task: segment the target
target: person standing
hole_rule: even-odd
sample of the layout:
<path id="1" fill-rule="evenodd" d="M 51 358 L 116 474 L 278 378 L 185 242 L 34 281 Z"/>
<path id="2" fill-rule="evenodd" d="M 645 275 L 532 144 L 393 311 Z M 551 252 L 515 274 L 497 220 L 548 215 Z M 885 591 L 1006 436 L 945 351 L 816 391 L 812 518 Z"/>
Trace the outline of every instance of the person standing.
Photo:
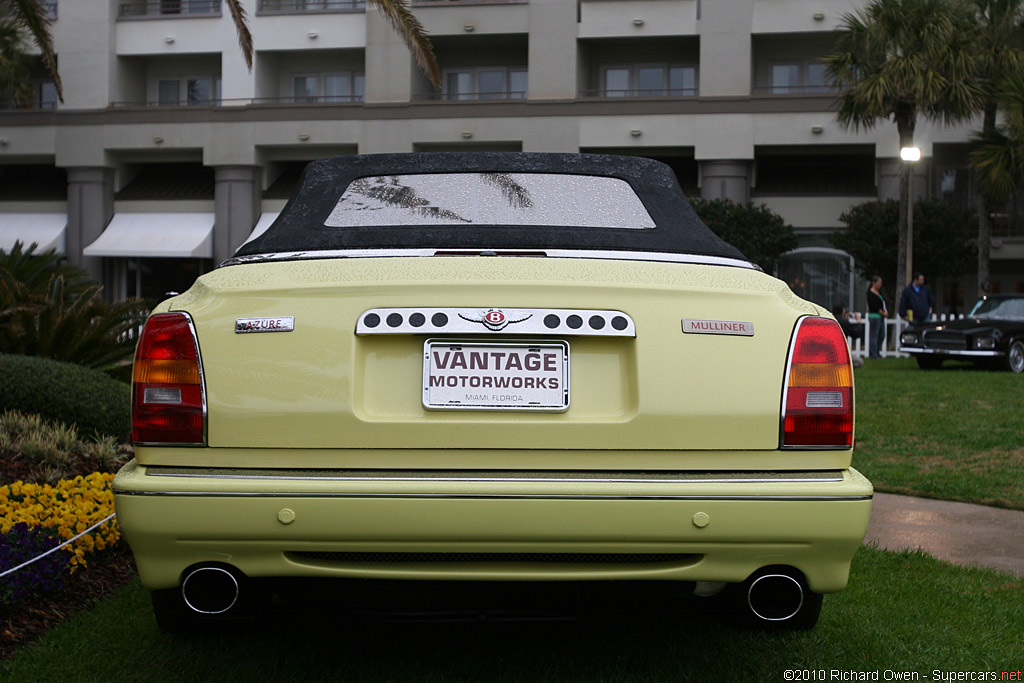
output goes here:
<path id="1" fill-rule="evenodd" d="M 902 293 L 898 309 L 900 317 L 914 324 L 920 324 L 928 321 L 933 311 L 936 302 L 934 297 L 925 282 L 925 276 L 920 273 L 916 273 L 911 284 L 906 287 Z"/>
<path id="2" fill-rule="evenodd" d="M 886 322 L 888 315 L 885 299 L 881 293 L 882 278 L 876 275 L 871 278 L 871 283 L 867 293 L 867 301 L 869 328 L 869 359 L 881 359 L 881 349 L 886 345 Z"/>

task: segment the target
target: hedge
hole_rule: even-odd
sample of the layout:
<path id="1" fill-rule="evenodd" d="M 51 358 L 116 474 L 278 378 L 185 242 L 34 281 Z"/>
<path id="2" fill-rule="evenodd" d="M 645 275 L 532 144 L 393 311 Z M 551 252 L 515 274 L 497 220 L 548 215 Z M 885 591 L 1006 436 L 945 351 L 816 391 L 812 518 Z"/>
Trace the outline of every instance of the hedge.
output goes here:
<path id="1" fill-rule="evenodd" d="M 114 437 L 124 443 L 130 438 L 131 427 L 129 386 L 110 378 L 102 372 L 77 365 L 38 357 L 8 354 L 0 354 L 0 411 L 17 410 L 27 414 L 38 414 L 51 421 L 76 424 L 81 438 L 88 438 L 94 435 Z"/>

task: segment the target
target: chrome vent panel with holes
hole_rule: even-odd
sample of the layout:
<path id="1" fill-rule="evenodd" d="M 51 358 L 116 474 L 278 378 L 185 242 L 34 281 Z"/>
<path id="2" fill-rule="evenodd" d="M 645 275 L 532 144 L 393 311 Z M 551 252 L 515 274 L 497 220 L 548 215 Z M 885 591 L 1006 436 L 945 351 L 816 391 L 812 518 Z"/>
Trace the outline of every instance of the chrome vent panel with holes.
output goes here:
<path id="1" fill-rule="evenodd" d="M 577 336 L 636 337 L 634 321 L 624 312 L 613 310 L 570 309 L 457 308 L 420 308 L 375 308 L 366 311 L 359 317 L 356 328 L 356 335 L 395 334 L 513 334 Z"/>

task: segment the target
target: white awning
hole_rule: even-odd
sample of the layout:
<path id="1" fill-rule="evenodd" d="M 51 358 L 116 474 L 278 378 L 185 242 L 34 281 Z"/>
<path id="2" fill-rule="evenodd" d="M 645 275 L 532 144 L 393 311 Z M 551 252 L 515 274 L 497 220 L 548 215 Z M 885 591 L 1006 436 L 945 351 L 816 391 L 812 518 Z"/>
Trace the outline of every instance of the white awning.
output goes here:
<path id="1" fill-rule="evenodd" d="M 214 213 L 117 213 L 99 238 L 83 250 L 84 256 L 171 258 L 213 258 L 212 235 L 214 224 Z"/>
<path id="2" fill-rule="evenodd" d="M 253 240 L 263 234 L 276 219 L 280 214 L 280 212 L 264 212 L 261 216 L 253 230 L 243 244 L 243 245 Z"/>
<path id="3" fill-rule="evenodd" d="M 52 248 L 61 253 L 66 251 L 66 233 L 67 215 L 63 213 L 0 213 L 0 249 L 9 252 L 16 241 L 21 241 L 26 248 L 32 243 L 38 244 L 35 253 L 42 253 Z"/>

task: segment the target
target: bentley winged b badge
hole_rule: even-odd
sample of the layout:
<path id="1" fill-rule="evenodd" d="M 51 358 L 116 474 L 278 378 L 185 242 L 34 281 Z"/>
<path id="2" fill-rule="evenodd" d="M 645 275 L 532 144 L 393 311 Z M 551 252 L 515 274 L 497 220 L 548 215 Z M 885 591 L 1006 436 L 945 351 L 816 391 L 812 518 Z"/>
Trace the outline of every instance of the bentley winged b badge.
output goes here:
<path id="1" fill-rule="evenodd" d="M 485 311 L 481 311 L 475 315 L 467 315 L 460 312 L 459 317 L 467 321 L 483 324 L 488 329 L 492 331 L 499 331 L 511 324 L 522 322 L 527 320 L 534 315 L 531 313 L 525 313 L 518 311 L 512 311 L 506 312 L 502 310 L 492 308 Z"/>

